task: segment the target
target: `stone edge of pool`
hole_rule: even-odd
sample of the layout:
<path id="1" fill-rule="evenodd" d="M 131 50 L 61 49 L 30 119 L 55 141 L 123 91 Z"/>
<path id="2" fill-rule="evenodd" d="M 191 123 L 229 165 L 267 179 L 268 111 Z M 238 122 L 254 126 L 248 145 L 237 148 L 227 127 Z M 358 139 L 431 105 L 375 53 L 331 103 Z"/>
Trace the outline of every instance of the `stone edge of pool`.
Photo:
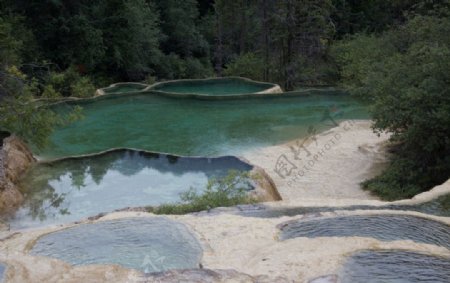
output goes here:
<path id="1" fill-rule="evenodd" d="M 71 99 L 76 101 L 81 100 L 88 100 L 106 96 L 142 94 L 151 94 L 177 98 L 190 98 L 206 100 L 222 100 L 271 97 L 292 97 L 305 96 L 317 94 L 328 94 L 332 93 L 339 94 L 345 92 L 341 89 L 333 87 L 314 87 L 285 92 L 281 88 L 278 84 L 257 81 L 242 77 L 222 77 L 218 78 L 192 79 L 175 80 L 160 82 L 150 85 L 133 82 L 121 82 L 112 84 L 108 87 L 97 89 L 93 98 L 77 98 Z M 207 82 L 220 81 L 235 80 L 260 85 L 267 86 L 266 89 L 258 92 L 223 95 L 211 95 L 196 93 L 183 93 L 169 92 L 160 90 L 156 87 L 173 84 L 178 84 L 184 82 Z M 113 92 L 109 92 L 113 89 L 120 86 L 137 86 L 136 90 L 131 91 Z"/>
<path id="2" fill-rule="evenodd" d="M 202 79 L 187 79 L 173 80 L 155 83 L 151 85 L 141 83 L 129 82 L 121 82 L 112 84 L 107 87 L 98 89 L 95 93 L 95 97 L 112 94 L 125 94 L 152 93 L 174 97 L 201 98 L 223 99 L 230 98 L 254 96 L 264 96 L 270 94 L 282 94 L 283 92 L 280 86 L 277 84 L 267 82 L 257 81 L 242 77 L 233 76 L 229 77 L 214 77 Z M 197 93 L 182 93 L 162 91 L 157 88 L 168 85 L 175 85 L 185 83 L 194 83 L 198 82 L 211 83 L 218 81 L 232 81 L 243 82 L 263 87 L 266 88 L 258 92 L 237 94 L 221 95 L 212 95 Z M 116 88 L 120 86 L 133 86 L 137 87 L 135 91 L 113 92 L 110 91 Z"/>
<path id="3" fill-rule="evenodd" d="M 300 248 L 309 243 L 314 246 L 323 244 L 322 253 L 327 250 L 327 246 L 334 245 L 343 241 L 350 240 L 357 245 L 345 245 L 334 251 L 330 251 L 330 258 L 326 260 L 332 263 L 332 268 L 319 268 L 305 274 L 303 278 L 309 280 L 301 282 L 308 282 L 324 274 L 336 274 L 348 258 L 361 250 L 401 250 L 415 252 L 424 252 L 430 255 L 444 257 L 450 257 L 449 249 L 427 244 L 413 244 L 405 240 L 384 242 L 372 238 L 348 237 L 308 239 L 299 238 L 286 241 L 279 241 L 274 233 L 276 225 L 286 220 L 283 218 L 271 220 L 263 225 L 261 220 L 251 220 L 235 215 L 208 217 L 195 217 L 188 215 L 181 216 L 163 216 L 187 226 L 188 230 L 198 239 L 203 251 L 201 266 L 210 269 L 229 269 L 255 276 L 263 275 L 267 276 L 267 273 L 259 273 L 259 271 L 249 272 L 256 262 L 261 262 L 260 257 L 264 258 L 273 251 L 277 251 L 272 260 L 275 260 L 288 249 L 293 253 Z M 27 233 L 21 233 L 2 239 L 8 247 L 19 241 L 19 245 L 11 248 L 19 253 L 8 260 L 3 260 L 6 264 L 19 265 L 29 262 L 30 257 L 38 261 L 43 260 L 48 263 L 53 262 L 59 264 L 60 260 L 49 258 L 34 257 L 30 252 L 34 245 L 40 238 L 52 233 L 85 224 L 89 224 L 112 220 L 118 220 L 127 218 L 140 217 L 148 218 L 161 217 L 149 213 L 129 212 L 118 212 L 109 214 L 94 220 L 86 220 L 76 223 L 31 230 Z M 214 234 L 210 234 L 208 224 L 205 228 L 202 223 L 209 223 L 214 226 L 220 227 L 225 223 L 231 222 L 236 224 L 252 226 L 243 231 L 243 242 L 250 240 L 255 241 L 253 232 L 260 236 L 266 239 L 258 242 L 255 247 L 250 244 L 249 251 L 243 254 L 250 253 L 255 248 L 260 251 L 259 257 L 240 269 L 235 264 L 240 261 L 233 256 L 234 260 L 225 254 L 215 254 L 215 250 L 226 247 L 227 239 L 230 235 L 221 234 L 219 241 L 209 241 Z M 409 212 L 400 212 L 382 211 L 381 213 L 420 216 L 432 220 L 440 220 L 449 224 L 450 219 Z M 84 268 L 101 268 L 114 265 L 98 265 L 94 264 L 85 266 Z M 131 269 L 117 266 L 116 272 L 123 270 L 136 273 Z M 381 211 L 370 211 L 362 214 L 380 214 Z M 290 261 L 301 264 L 302 260 L 298 260 L 293 257 Z M 356 212 L 344 212 L 340 215 L 354 215 Z M 310 260 L 314 261 L 323 260 L 319 255 Z M 282 262 L 274 262 L 275 266 L 279 266 Z M 273 227 L 269 230 L 265 229 L 260 230 L 264 227 Z M 256 248 L 261 244 L 267 248 Z M 329 217 L 335 213 L 326 213 Z M 77 266 L 70 269 L 78 270 Z M 26 256 L 21 259 L 20 254 Z M 233 231 L 229 231 L 233 237 Z M 328 240 L 332 242 L 327 244 Z"/>

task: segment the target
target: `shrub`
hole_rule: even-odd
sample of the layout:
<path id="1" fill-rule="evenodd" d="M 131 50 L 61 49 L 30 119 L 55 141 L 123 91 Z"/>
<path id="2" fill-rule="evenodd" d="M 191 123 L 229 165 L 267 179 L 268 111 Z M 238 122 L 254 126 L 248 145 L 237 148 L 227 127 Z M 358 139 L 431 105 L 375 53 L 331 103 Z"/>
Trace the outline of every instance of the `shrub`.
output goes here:
<path id="1" fill-rule="evenodd" d="M 96 90 L 89 77 L 82 76 L 78 73 L 74 67 L 70 67 L 63 72 L 52 72 L 49 76 L 46 82 L 47 86 L 51 86 L 54 90 L 64 96 L 87 97 L 93 96 Z"/>
<path id="2" fill-rule="evenodd" d="M 263 80 L 264 72 L 264 65 L 263 60 L 253 53 L 246 53 L 241 55 L 236 58 L 231 62 L 225 66 L 224 75 L 229 76 L 239 76 L 261 81 Z"/>
<path id="3" fill-rule="evenodd" d="M 89 78 L 85 77 L 80 77 L 79 79 L 72 83 L 71 88 L 71 92 L 72 96 L 79 97 L 89 97 L 93 96 L 96 90 L 94 86 L 91 82 Z"/>
<path id="4" fill-rule="evenodd" d="M 194 188 L 189 189 L 188 191 L 181 194 L 181 202 L 170 204 L 164 204 L 154 208 L 150 207 L 147 211 L 157 214 L 183 214 L 207 210 L 217 207 L 227 207 L 242 204 L 254 203 L 255 199 L 249 196 L 248 197 L 248 192 L 252 187 L 250 183 L 250 178 L 247 172 L 239 172 L 232 169 L 225 177 L 219 178 L 215 178 L 209 181 L 205 189 L 202 193 L 198 193 Z"/>

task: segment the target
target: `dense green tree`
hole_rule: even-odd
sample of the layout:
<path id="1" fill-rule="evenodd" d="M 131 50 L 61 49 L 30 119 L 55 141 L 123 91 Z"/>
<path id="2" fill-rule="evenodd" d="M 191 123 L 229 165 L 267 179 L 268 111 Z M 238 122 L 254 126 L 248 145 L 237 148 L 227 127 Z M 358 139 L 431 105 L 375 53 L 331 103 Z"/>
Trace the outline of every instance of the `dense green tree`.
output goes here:
<path id="1" fill-rule="evenodd" d="M 374 128 L 377 132 L 386 131 L 392 133 L 393 153 L 392 162 L 384 173 L 364 184 L 367 189 L 377 192 L 387 199 L 394 199 L 402 197 L 410 197 L 443 182 L 450 177 L 450 83 L 448 72 L 450 65 L 450 21 L 448 17 L 443 18 L 424 16 L 415 16 L 404 25 L 386 32 L 379 36 L 361 35 L 345 41 L 336 48 L 337 59 L 342 68 L 343 79 L 350 91 L 371 101 L 374 123 Z"/>
<path id="2" fill-rule="evenodd" d="M 215 68 L 220 76 L 224 66 L 237 57 L 245 53 L 250 52 L 256 49 L 258 44 L 257 37 L 261 27 L 257 13 L 257 1 L 247 0 L 230 1 L 220 0 L 216 0 L 214 4 L 215 22 L 215 36 L 214 53 Z"/>
<path id="3" fill-rule="evenodd" d="M 162 57 L 158 72 L 158 77 L 170 79 L 181 78 L 199 78 L 212 76 L 210 56 L 210 46 L 208 42 L 201 32 L 200 18 L 196 0 L 185 1 L 177 0 L 170 0 L 168 1 L 159 1 L 158 5 L 161 16 L 161 30 L 163 34 L 161 45 L 161 49 L 167 56 Z"/>
<path id="4" fill-rule="evenodd" d="M 258 57 L 253 53 L 245 53 L 235 59 L 226 65 L 224 72 L 224 76 L 237 76 L 246 77 L 255 80 L 262 81 L 264 78 L 264 63 L 262 59 Z"/>
<path id="5" fill-rule="evenodd" d="M 415 15 L 434 15 L 443 16 L 448 15 L 450 4 L 450 0 L 395 0 L 391 1 L 379 0 L 331 0 L 335 8 L 331 16 L 336 27 L 336 37 L 341 38 L 347 35 L 363 32 L 372 33 L 380 33 L 394 26 L 400 25 L 406 22 L 408 16 Z"/>
<path id="6" fill-rule="evenodd" d="M 197 6 L 197 1 L 193 0 L 168 0 L 166 1 L 160 1 L 158 5 L 161 13 L 161 29 L 165 36 L 165 38 L 162 42 L 162 48 L 167 54 L 174 53 L 184 58 L 189 57 L 209 57 L 209 45 L 208 43 L 198 29 L 197 22 L 199 18 L 199 14 Z"/>
<path id="7" fill-rule="evenodd" d="M 330 0 L 325 0 L 316 1 L 308 0 L 299 1 L 289 0 L 277 2 L 275 9 L 273 25 L 274 43 L 278 51 L 278 60 L 275 65 L 275 69 L 278 70 L 278 81 L 282 81 L 285 89 L 292 89 L 299 77 L 303 72 L 303 68 L 310 63 L 314 64 L 323 57 L 334 33 L 334 26 L 330 17 L 333 7 Z"/>
<path id="8" fill-rule="evenodd" d="M 41 94 L 49 98 L 60 97 L 51 86 L 44 86 L 40 89 L 37 81 L 26 77 L 17 67 L 21 62 L 21 54 L 26 47 L 24 44 L 28 41 L 23 39 L 24 34 L 16 34 L 14 28 L 21 19 L 1 17 L 0 20 L 0 130 L 10 132 L 15 134 L 39 147 L 41 147 L 45 145 L 52 130 L 56 126 L 72 120 L 79 117 L 79 109 L 68 112 L 66 116 L 61 116 L 50 109 L 44 104 L 35 102 L 36 95 Z"/>

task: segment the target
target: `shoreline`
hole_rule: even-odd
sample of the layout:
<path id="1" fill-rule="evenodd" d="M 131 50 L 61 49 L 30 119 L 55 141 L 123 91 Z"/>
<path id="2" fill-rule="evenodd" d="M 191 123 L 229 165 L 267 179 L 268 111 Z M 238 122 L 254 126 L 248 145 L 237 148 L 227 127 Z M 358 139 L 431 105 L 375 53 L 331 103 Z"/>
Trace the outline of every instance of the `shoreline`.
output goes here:
<path id="1" fill-rule="evenodd" d="M 341 122 L 338 126 L 305 139 L 298 139 L 278 145 L 261 148 L 244 153 L 243 157 L 251 163 L 264 169 L 273 180 L 284 202 L 292 202 L 301 203 L 313 199 L 320 199 L 326 202 L 333 200 L 353 199 L 358 200 L 376 200 L 376 197 L 361 189 L 359 184 L 366 179 L 372 177 L 381 170 L 388 159 L 384 147 L 390 135 L 384 134 L 379 137 L 373 133 L 370 127 L 372 123 L 370 120 L 348 120 Z"/>

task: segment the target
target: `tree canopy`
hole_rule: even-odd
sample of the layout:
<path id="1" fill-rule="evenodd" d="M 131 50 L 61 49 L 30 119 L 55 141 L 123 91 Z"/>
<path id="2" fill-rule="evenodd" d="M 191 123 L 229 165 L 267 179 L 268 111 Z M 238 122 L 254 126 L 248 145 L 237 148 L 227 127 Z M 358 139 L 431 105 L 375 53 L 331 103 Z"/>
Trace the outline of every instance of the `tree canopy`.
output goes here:
<path id="1" fill-rule="evenodd" d="M 449 177 L 449 81 L 447 73 L 449 68 L 449 0 L 287 0 L 283 1 L 269 0 L 101 0 L 97 1 L 39 0 L 2 0 L 0 4 L 0 129 L 13 132 L 38 145 L 43 145 L 53 127 L 77 117 L 79 110 L 73 109 L 64 114 L 54 113 L 47 102 L 69 96 L 85 97 L 93 95 L 95 89 L 116 81 L 144 81 L 238 75 L 280 84 L 287 91 L 301 86 L 341 84 L 354 95 L 371 102 L 375 131 L 392 131 L 394 144 L 392 165 L 382 175 L 365 183 L 366 188 L 381 194 L 388 199 L 410 196 L 439 183 Z"/>
<path id="2" fill-rule="evenodd" d="M 450 63 L 450 22 L 449 17 L 415 16 L 402 25 L 378 35 L 360 34 L 338 44 L 335 51 L 337 60 L 342 67 L 343 82 L 352 93 L 372 102 L 371 111 L 375 122 L 374 129 L 379 132 L 386 131 L 392 133 L 394 155 L 390 166 L 383 174 L 363 184 L 366 188 L 376 192 L 391 200 L 400 197 L 409 197 L 447 180 L 450 174 L 450 78 L 448 74 Z"/>

